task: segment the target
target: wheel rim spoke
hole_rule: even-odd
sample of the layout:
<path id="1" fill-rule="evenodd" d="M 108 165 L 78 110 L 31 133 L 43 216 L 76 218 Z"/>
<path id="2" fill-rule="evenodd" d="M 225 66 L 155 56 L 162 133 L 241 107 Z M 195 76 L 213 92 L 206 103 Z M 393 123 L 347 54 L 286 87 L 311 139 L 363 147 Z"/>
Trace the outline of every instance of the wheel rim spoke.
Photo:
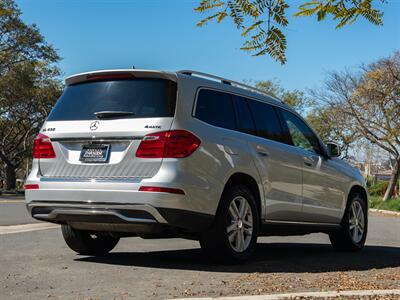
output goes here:
<path id="1" fill-rule="evenodd" d="M 232 203 L 229 208 L 230 216 L 231 216 L 233 220 L 238 220 L 239 218 L 239 211 L 238 213 L 237 208 L 235 204 L 236 203 Z"/>
<path id="2" fill-rule="evenodd" d="M 228 238 L 231 243 L 234 242 L 236 237 L 237 233 L 236 231 L 232 231 L 228 236 Z"/>
<path id="3" fill-rule="evenodd" d="M 237 223 L 235 222 L 233 223 L 229 226 L 227 228 L 227 232 L 228 234 L 233 231 L 237 229 Z"/>
<path id="4" fill-rule="evenodd" d="M 356 216 L 356 215 L 354 203 L 353 204 L 351 209 L 352 211 L 352 215 L 355 220 Z"/>
<path id="5" fill-rule="evenodd" d="M 243 219 L 246 213 L 247 206 L 247 202 L 243 197 L 240 202 L 239 215 L 241 219 Z"/>
<path id="6" fill-rule="evenodd" d="M 362 216 L 362 208 L 359 206 L 357 206 L 357 217 L 359 221 L 360 221 L 360 220 Z"/>
<path id="7" fill-rule="evenodd" d="M 357 241 L 357 228 L 354 228 L 353 233 L 353 240 L 356 241 Z"/>
<path id="8" fill-rule="evenodd" d="M 250 217 L 250 220 L 242 220 L 243 224 L 247 226 L 248 227 L 252 228 L 253 224 L 252 225 L 252 220 Z"/>
<path id="9" fill-rule="evenodd" d="M 241 242 L 242 242 L 240 234 L 240 230 L 238 230 L 236 235 L 236 239 L 237 245 L 236 243 L 237 251 L 240 252 L 241 252 L 242 246 Z"/>
<path id="10" fill-rule="evenodd" d="M 362 218 L 359 223 L 359 227 L 363 230 L 364 230 L 364 218 Z"/>
<path id="11" fill-rule="evenodd" d="M 245 244 L 244 232 L 242 228 L 241 233 L 241 239 L 242 249 L 240 250 L 244 251 L 247 246 Z"/>
<path id="12" fill-rule="evenodd" d="M 246 236 L 251 236 L 252 234 L 252 229 L 246 228 L 244 228 L 244 232 L 248 235 Z"/>

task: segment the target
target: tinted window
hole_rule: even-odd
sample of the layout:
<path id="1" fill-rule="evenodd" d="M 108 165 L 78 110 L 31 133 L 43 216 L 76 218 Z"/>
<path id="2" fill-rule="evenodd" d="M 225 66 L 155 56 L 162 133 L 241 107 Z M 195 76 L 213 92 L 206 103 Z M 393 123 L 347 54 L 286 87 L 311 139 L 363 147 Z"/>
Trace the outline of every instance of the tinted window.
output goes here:
<path id="1" fill-rule="evenodd" d="M 195 117 L 203 121 L 216 126 L 229 129 L 235 130 L 236 128 L 235 115 L 231 96 L 225 93 L 211 90 L 207 90 L 201 89 L 198 95 L 197 104 L 195 113 Z"/>
<path id="2" fill-rule="evenodd" d="M 281 142 L 285 141 L 284 140 L 278 116 L 273 106 L 268 104 L 253 100 L 249 100 L 248 103 L 254 119 L 258 136 Z"/>
<path id="3" fill-rule="evenodd" d="M 236 96 L 232 96 L 234 100 L 237 112 L 238 119 L 238 130 L 245 133 L 251 134 L 255 134 L 255 132 L 256 132 L 254 123 L 247 101 L 247 99 L 242 97 Z"/>
<path id="4" fill-rule="evenodd" d="M 287 126 L 294 146 L 301 148 L 305 150 L 319 153 L 320 149 L 318 139 L 308 126 L 299 118 L 295 115 L 285 110 L 282 110 L 282 114 Z"/>
<path id="5" fill-rule="evenodd" d="M 171 117 L 174 115 L 176 94 L 176 83 L 167 80 L 149 79 L 135 79 L 133 80 L 120 80 L 91 82 L 72 85 L 67 87 L 48 117 L 48 121 L 79 120 L 87 120 L 96 119 L 95 112 L 104 111 L 125 111 L 134 113 L 129 118 Z"/>

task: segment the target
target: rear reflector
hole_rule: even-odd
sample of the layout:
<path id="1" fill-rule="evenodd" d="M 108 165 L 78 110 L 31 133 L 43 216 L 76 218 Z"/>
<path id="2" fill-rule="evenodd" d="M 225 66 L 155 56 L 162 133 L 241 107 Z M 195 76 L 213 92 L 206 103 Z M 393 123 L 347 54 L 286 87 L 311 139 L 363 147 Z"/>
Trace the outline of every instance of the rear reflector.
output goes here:
<path id="1" fill-rule="evenodd" d="M 37 184 L 27 184 L 25 185 L 24 186 L 25 190 L 28 190 L 39 189 L 39 185 Z"/>
<path id="2" fill-rule="evenodd" d="M 146 186 L 141 186 L 139 189 L 139 191 L 146 192 L 162 192 L 167 193 L 180 194 L 184 195 L 185 194 L 183 190 L 175 188 L 158 187 Z"/>
<path id="3" fill-rule="evenodd" d="M 201 142 L 195 135 L 190 132 L 183 130 L 172 130 L 168 131 L 153 133 L 145 136 L 141 142 L 136 152 L 136 156 L 142 158 L 181 158 L 186 157 L 190 155 L 199 147 Z"/>
<path id="4" fill-rule="evenodd" d="M 54 158 L 56 157 L 51 141 L 49 137 L 40 133 L 37 136 L 34 141 L 33 156 L 35 158 Z"/>

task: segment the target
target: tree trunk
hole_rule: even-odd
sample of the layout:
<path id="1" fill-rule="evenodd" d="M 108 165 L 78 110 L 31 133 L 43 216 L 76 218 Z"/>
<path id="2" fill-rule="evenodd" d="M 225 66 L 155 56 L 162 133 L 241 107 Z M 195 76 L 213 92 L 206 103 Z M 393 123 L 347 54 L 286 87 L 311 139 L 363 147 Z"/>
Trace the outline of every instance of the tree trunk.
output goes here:
<path id="1" fill-rule="evenodd" d="M 396 186 L 398 183 L 399 178 L 400 174 L 400 158 L 397 158 L 394 167 L 389 183 L 388 187 L 383 198 L 383 202 L 384 201 L 391 199 L 395 190 Z"/>
<path id="2" fill-rule="evenodd" d="M 8 190 L 15 190 L 16 186 L 16 171 L 14 167 L 15 166 L 7 165 L 6 166 L 6 184 L 5 189 Z"/>

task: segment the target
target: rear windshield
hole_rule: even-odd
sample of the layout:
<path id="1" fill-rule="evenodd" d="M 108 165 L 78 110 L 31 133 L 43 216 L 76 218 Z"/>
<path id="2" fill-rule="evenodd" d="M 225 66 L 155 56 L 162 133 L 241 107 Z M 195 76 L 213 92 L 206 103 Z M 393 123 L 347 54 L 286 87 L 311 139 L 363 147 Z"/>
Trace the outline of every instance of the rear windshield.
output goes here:
<path id="1" fill-rule="evenodd" d="M 67 87 L 59 99 L 48 117 L 47 121 L 89 120 L 97 119 L 94 113 L 104 111 L 117 111 L 130 112 L 133 114 L 124 118 L 142 118 L 165 117 L 174 117 L 176 98 L 176 83 L 168 80 L 158 79 L 135 79 L 133 80 L 120 80 L 89 82 L 72 85 Z"/>

